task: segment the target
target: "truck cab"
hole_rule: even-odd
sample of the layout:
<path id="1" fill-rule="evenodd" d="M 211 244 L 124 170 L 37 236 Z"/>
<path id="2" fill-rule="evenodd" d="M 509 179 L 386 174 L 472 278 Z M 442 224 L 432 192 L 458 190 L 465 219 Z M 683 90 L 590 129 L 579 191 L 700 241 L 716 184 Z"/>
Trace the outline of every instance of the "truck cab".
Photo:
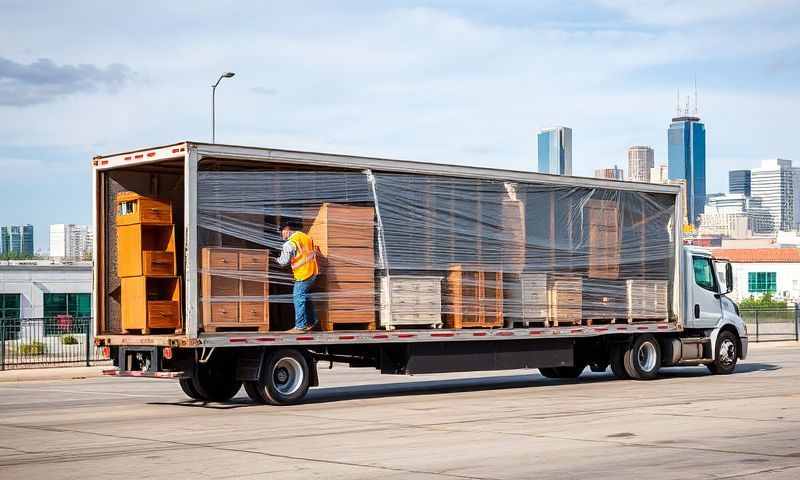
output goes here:
<path id="1" fill-rule="evenodd" d="M 742 359 L 746 358 L 748 343 L 746 326 L 739 314 L 738 306 L 726 295 L 733 290 L 733 276 L 730 262 L 724 259 L 713 257 L 711 250 L 686 245 L 683 255 L 685 277 L 684 292 L 684 327 L 688 335 L 701 335 L 705 338 L 710 339 L 708 356 L 715 362 L 709 365 L 713 372 L 715 364 L 735 363 L 735 359 Z"/>

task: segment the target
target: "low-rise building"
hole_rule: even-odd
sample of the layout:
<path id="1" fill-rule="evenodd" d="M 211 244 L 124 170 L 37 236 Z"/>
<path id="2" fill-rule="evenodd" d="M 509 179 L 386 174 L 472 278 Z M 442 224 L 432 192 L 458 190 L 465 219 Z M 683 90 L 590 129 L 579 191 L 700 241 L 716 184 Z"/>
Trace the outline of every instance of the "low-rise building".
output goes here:
<path id="1" fill-rule="evenodd" d="M 777 299 L 785 300 L 797 303 L 800 299 L 800 248 L 766 248 L 732 249 L 712 249 L 715 257 L 731 260 L 734 278 L 734 286 L 731 296 L 737 302 L 749 297 L 758 297 L 766 293 L 770 293 Z"/>
<path id="2" fill-rule="evenodd" d="M 66 314 L 75 317 L 91 317 L 92 262 L 59 263 L 41 260 L 19 260 L 17 261 L 0 261 L 0 319 L 55 317 Z"/>

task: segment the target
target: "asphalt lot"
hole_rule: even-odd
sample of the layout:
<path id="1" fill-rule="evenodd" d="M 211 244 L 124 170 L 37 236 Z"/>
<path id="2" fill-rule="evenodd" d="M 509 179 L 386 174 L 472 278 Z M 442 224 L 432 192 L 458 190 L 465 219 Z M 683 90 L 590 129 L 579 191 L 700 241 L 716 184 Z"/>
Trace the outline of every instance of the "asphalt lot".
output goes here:
<path id="1" fill-rule="evenodd" d="M 521 479 L 692 479 L 800 479 L 800 344 L 784 345 L 754 345 L 749 359 L 731 376 L 710 377 L 702 367 L 667 370 L 661 379 L 649 382 L 613 381 L 610 374 L 588 374 L 578 382 L 560 382 L 540 377 L 534 370 L 410 377 L 381 376 L 372 370 L 340 367 L 319 372 L 322 387 L 312 390 L 309 403 L 288 408 L 250 405 L 243 391 L 231 404 L 205 404 L 187 401 L 174 381 L 102 378 L 0 384 L 0 479 L 169 478 L 242 478 Z"/>

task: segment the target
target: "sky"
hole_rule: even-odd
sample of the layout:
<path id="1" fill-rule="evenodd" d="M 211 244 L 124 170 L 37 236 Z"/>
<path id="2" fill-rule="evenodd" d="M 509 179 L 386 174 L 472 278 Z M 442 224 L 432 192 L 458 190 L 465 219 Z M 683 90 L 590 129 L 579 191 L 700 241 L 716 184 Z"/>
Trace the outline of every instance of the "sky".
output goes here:
<path id="1" fill-rule="evenodd" d="M 0 1 L 0 224 L 34 223 L 37 249 L 46 250 L 49 223 L 91 223 L 91 157 L 186 140 L 211 141 L 211 85 L 224 70 L 237 73 L 217 89 L 217 142 L 535 171 L 537 130 L 562 124 L 573 128 L 573 174 L 590 177 L 595 169 L 616 164 L 627 170 L 626 149 L 633 144 L 653 146 L 657 164 L 666 163 L 666 130 L 676 109 L 676 94 L 690 95 L 697 80 L 699 115 L 707 127 L 707 192 L 727 191 L 727 170 L 756 167 L 764 159 L 780 157 L 800 161 L 796 116 L 800 106 L 800 2 L 719 0 L 451 1 L 232 2 L 224 1 Z"/>

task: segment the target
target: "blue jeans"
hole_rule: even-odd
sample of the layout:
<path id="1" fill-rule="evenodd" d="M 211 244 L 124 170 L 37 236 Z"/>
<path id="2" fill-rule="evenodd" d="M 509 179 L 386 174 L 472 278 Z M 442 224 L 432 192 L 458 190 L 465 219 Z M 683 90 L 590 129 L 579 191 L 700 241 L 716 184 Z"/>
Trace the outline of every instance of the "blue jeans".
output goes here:
<path id="1" fill-rule="evenodd" d="M 307 327 L 314 326 L 317 322 L 316 315 L 310 297 L 310 290 L 317 277 L 316 275 L 302 281 L 295 281 L 293 288 L 293 300 L 295 311 L 295 328 L 299 329 L 303 329 Z"/>

